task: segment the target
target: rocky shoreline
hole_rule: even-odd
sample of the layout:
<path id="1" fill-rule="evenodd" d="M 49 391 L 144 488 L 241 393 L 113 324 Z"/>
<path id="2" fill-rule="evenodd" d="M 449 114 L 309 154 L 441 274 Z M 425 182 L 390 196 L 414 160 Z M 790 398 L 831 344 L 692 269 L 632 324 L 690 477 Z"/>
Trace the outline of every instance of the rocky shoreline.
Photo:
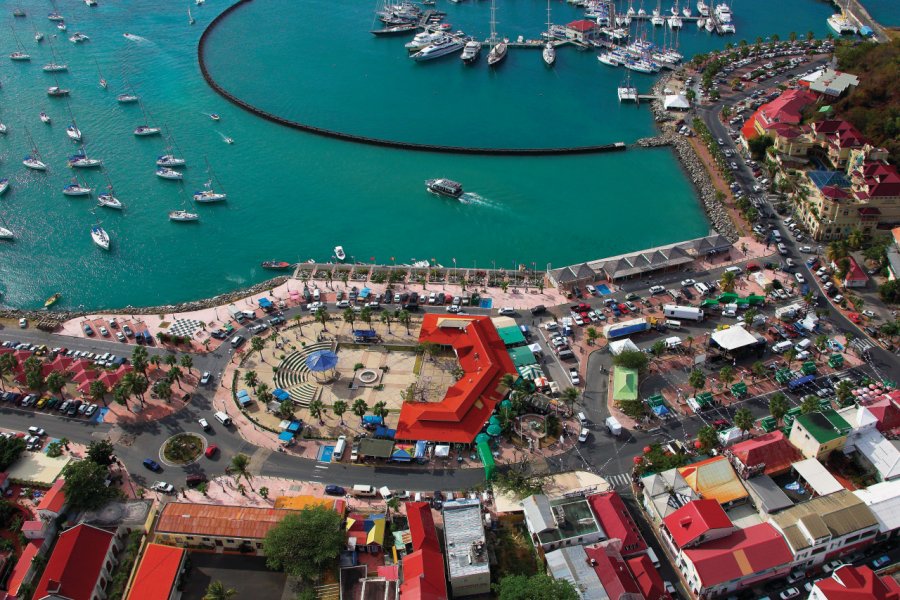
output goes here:
<path id="1" fill-rule="evenodd" d="M 205 299 L 174 304 L 148 307 L 131 307 L 104 309 L 97 309 L 89 311 L 63 311 L 6 309 L 0 310 L 0 319 L 17 319 L 23 317 L 35 322 L 36 326 L 42 329 L 49 330 L 55 329 L 58 325 L 68 320 L 86 315 L 101 314 L 126 314 L 130 315 L 149 314 L 154 314 L 158 315 L 170 313 L 189 312 L 231 303 L 251 295 L 268 292 L 286 282 L 289 278 L 284 275 L 255 284 L 255 285 Z"/>
<path id="2" fill-rule="evenodd" d="M 666 127 L 657 137 L 637 139 L 636 146 L 643 148 L 670 146 L 674 148 L 682 166 L 685 170 L 698 192 L 705 212 L 714 230 L 731 242 L 737 241 L 739 235 L 725 206 L 716 198 L 716 191 L 705 166 L 686 137 L 675 133 L 673 129 Z M 656 99 L 651 102 L 653 115 L 657 123 L 663 123 L 673 120 L 673 115 L 664 109 L 660 100 L 669 78 L 663 78 L 654 85 L 652 92 Z"/>

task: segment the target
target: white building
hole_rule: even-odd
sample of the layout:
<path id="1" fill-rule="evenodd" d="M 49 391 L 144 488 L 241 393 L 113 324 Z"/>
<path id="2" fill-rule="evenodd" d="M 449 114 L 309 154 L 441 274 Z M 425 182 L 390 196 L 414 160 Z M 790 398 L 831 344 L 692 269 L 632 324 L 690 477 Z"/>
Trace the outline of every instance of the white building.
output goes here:
<path id="1" fill-rule="evenodd" d="M 865 489 L 857 490 L 853 492 L 861 501 L 865 503 L 872 512 L 878 522 L 878 541 L 883 540 L 896 536 L 900 530 L 900 480 L 878 483 Z"/>
<path id="2" fill-rule="evenodd" d="M 478 500 L 462 499 L 443 503 L 443 513 L 445 548 L 451 594 L 454 598 L 474 595 L 487 594 L 491 592 L 491 577 L 480 503 Z"/>

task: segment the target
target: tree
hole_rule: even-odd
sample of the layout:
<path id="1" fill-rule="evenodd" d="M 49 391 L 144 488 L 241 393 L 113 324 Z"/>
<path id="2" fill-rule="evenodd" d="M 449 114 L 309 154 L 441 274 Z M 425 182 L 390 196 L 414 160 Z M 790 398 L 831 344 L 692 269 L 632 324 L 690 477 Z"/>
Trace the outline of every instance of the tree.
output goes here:
<path id="1" fill-rule="evenodd" d="M 719 374 L 719 379 L 723 382 L 725 386 L 729 386 L 735 379 L 735 375 L 733 367 L 726 365 L 720 369 Z"/>
<path id="2" fill-rule="evenodd" d="M 688 383 L 694 390 L 695 395 L 699 389 L 700 390 L 704 388 L 706 384 L 706 377 L 703 372 L 698 369 L 695 369 L 690 372 Z"/>
<path id="3" fill-rule="evenodd" d="M 161 362 L 160 356 L 156 354 L 155 354 L 151 356 L 150 355 L 149 362 L 150 364 L 157 368 L 158 368 Z"/>
<path id="4" fill-rule="evenodd" d="M 373 415 L 380 417 L 383 419 L 386 418 L 389 413 L 388 409 L 386 407 L 386 402 L 380 401 L 374 404 L 371 411 Z"/>
<path id="5" fill-rule="evenodd" d="M 594 345 L 595 341 L 599 336 L 597 329 L 591 326 L 592 327 L 588 327 L 586 331 L 588 343 L 590 345 Z"/>
<path id="6" fill-rule="evenodd" d="M 26 445 L 23 438 L 14 437 L 10 438 L 4 437 L 0 437 L 0 471 L 4 471 L 17 460 L 20 455 L 25 449 Z"/>
<path id="7" fill-rule="evenodd" d="M 665 341 L 661 340 L 657 340 L 651 347 L 651 352 L 653 353 L 654 357 L 658 358 L 662 356 L 665 352 L 667 348 Z"/>
<path id="8" fill-rule="evenodd" d="M 792 44 L 793 43 L 797 40 L 798 35 L 795 31 L 791 31 L 789 34 L 789 40 Z"/>
<path id="9" fill-rule="evenodd" d="M 323 331 L 327 331 L 327 323 L 330 319 L 329 315 L 325 307 L 320 307 L 314 312 L 315 320 L 322 324 Z"/>
<path id="10" fill-rule="evenodd" d="M 98 380 L 91 381 L 89 388 L 89 397 L 96 402 L 102 402 L 107 407 L 107 403 L 105 398 L 107 391 L 106 385 L 102 382 Z"/>
<path id="11" fill-rule="evenodd" d="M 345 536 L 342 526 L 342 516 L 330 509 L 322 506 L 306 507 L 298 513 L 291 513 L 286 516 L 266 534 L 263 546 L 267 558 L 266 563 L 270 569 L 283 571 L 292 576 L 308 581 L 315 581 L 324 573 L 329 572 L 334 565 L 345 543 Z"/>
<path id="12" fill-rule="evenodd" d="M 721 281 L 721 287 L 724 292 L 734 292 L 736 276 L 734 272 L 727 271 L 722 274 Z"/>
<path id="13" fill-rule="evenodd" d="M 298 327 L 299 335 L 303 335 L 302 330 L 302 315 L 298 314 L 293 317 L 293 318 L 295 322 L 297 327 Z"/>
<path id="14" fill-rule="evenodd" d="M 167 366 L 172 367 L 176 365 L 177 363 L 177 359 L 175 355 L 173 354 L 167 354 L 164 359 L 164 362 Z"/>
<path id="15" fill-rule="evenodd" d="M 128 406 L 127 401 L 131 394 L 130 386 L 125 381 L 121 381 L 114 387 L 113 393 L 114 401 L 118 404 L 125 406 L 130 412 L 131 410 Z"/>
<path id="16" fill-rule="evenodd" d="M 340 420 L 340 423 L 343 427 L 344 423 L 342 416 L 348 411 L 349 407 L 347 402 L 342 400 L 336 400 L 332 406 L 332 410 L 336 416 L 338 416 Z"/>
<path id="17" fill-rule="evenodd" d="M 170 370 L 168 374 L 168 378 L 172 381 L 178 384 L 179 389 L 182 389 L 180 382 L 183 376 L 183 374 L 180 368 L 174 365 Z"/>
<path id="18" fill-rule="evenodd" d="M 778 392 L 773 394 L 769 401 L 768 407 L 771 415 L 775 418 L 777 423 L 780 423 L 789 409 L 787 398 L 784 393 Z"/>
<path id="19" fill-rule="evenodd" d="M 188 354 L 181 355 L 180 365 L 188 370 L 188 374 L 192 374 L 193 360 L 192 356 Z"/>
<path id="20" fill-rule="evenodd" d="M 701 428 L 698 432 L 698 436 L 697 438 L 701 445 L 700 450 L 704 453 L 709 453 L 718 443 L 717 431 L 713 426 L 708 425 Z"/>
<path id="21" fill-rule="evenodd" d="M 386 325 L 389 333 L 391 333 L 391 325 L 393 318 L 391 311 L 383 311 L 380 316 L 380 321 Z"/>
<path id="22" fill-rule="evenodd" d="M 361 311 L 360 315 L 360 319 L 367 324 L 370 330 L 372 327 L 373 312 L 371 308 L 365 306 Z"/>
<path id="23" fill-rule="evenodd" d="M 644 352 L 638 351 L 624 351 L 613 358 L 613 365 L 621 367 L 634 369 L 641 373 L 645 372 L 649 364 L 649 358 Z"/>
<path id="24" fill-rule="evenodd" d="M 363 398 L 358 398 L 354 400 L 351 411 L 360 418 L 362 424 L 363 418 L 369 409 L 368 405 Z"/>
<path id="25" fill-rule="evenodd" d="M 836 396 L 840 405 L 845 405 L 852 397 L 853 384 L 848 380 L 841 380 L 836 387 Z"/>
<path id="26" fill-rule="evenodd" d="M 234 476 L 237 484 L 239 482 L 242 476 L 245 479 L 252 489 L 253 489 L 251 482 L 252 476 L 249 471 L 250 457 L 242 453 L 238 453 L 232 457 L 230 464 L 226 470 L 229 474 Z"/>
<path id="27" fill-rule="evenodd" d="M 499 584 L 494 585 L 494 590 L 499 600 L 578 600 L 580 595 L 570 582 L 564 579 L 555 579 L 543 573 L 539 573 L 533 576 L 519 575 L 509 575 L 500 580 Z"/>
<path id="28" fill-rule="evenodd" d="M 256 372 L 252 370 L 248 370 L 244 375 L 243 379 L 245 384 L 254 389 L 258 383 L 258 376 Z"/>
<path id="29" fill-rule="evenodd" d="M 323 402 L 319 398 L 315 398 L 309 403 L 308 408 L 310 415 L 317 419 L 321 425 L 325 423 L 322 418 L 325 411 L 325 407 Z"/>
<path id="30" fill-rule="evenodd" d="M 18 364 L 17 360 L 13 354 L 8 353 L 0 355 L 0 388 L 5 389 L 4 377 L 7 375 L 11 375 L 15 370 Z"/>
<path id="31" fill-rule="evenodd" d="M 814 39 L 815 35 L 813 31 L 812 30 L 808 30 L 810 31 L 807 31 L 806 36 L 805 35 L 807 41 L 811 41 Z"/>
<path id="32" fill-rule="evenodd" d="M 108 471 L 106 467 L 90 460 L 82 460 L 68 464 L 63 471 L 64 479 L 63 491 L 68 505 L 72 510 L 93 510 L 102 506 L 117 493 L 115 488 L 107 487 L 106 482 Z"/>
<path id="33" fill-rule="evenodd" d="M 53 371 L 46 377 L 45 383 L 49 391 L 54 394 L 58 394 L 65 387 L 66 381 L 64 376 L 59 371 Z"/>
<path id="34" fill-rule="evenodd" d="M 228 600 L 237 595 L 237 590 L 226 587 L 219 579 L 211 582 L 207 588 L 202 600 Z"/>
<path id="35" fill-rule="evenodd" d="M 353 308 L 347 307 L 343 312 L 342 317 L 344 321 L 350 324 L 351 331 L 354 327 L 354 324 L 357 317 L 355 312 Z"/>
<path id="36" fill-rule="evenodd" d="M 747 408 L 742 406 L 735 412 L 733 422 L 734 420 L 734 426 L 738 428 L 743 432 L 747 432 L 752 429 L 754 420 L 751 411 Z"/>
<path id="37" fill-rule="evenodd" d="M 294 402 L 289 398 L 282 401 L 279 405 L 277 413 L 279 418 L 283 419 L 290 420 L 294 418 Z"/>
<path id="38" fill-rule="evenodd" d="M 811 394 L 804 397 L 801 403 L 800 407 L 801 413 L 805 415 L 816 412 L 820 410 L 819 400 L 817 396 Z"/>
<path id="39" fill-rule="evenodd" d="M 266 406 L 273 398 L 272 394 L 269 390 L 269 386 L 265 383 L 261 383 L 257 385 L 256 391 L 258 400 Z"/>
<path id="40" fill-rule="evenodd" d="M 167 377 L 156 382 L 153 386 L 153 393 L 160 399 L 166 402 L 167 404 L 171 402 L 173 395 L 171 384 Z"/>
<path id="41" fill-rule="evenodd" d="M 130 375 L 134 375 L 136 376 L 129 378 L 129 385 L 131 392 L 137 395 L 143 407 L 144 404 L 144 395 L 149 387 L 149 380 L 143 375 L 139 374 L 135 375 L 133 371 L 126 373 L 126 379 Z"/>
<path id="42" fill-rule="evenodd" d="M 577 400 L 579 396 L 579 392 L 577 388 L 573 387 L 568 387 L 563 391 L 562 398 L 571 411 L 574 404 Z"/>
<path id="43" fill-rule="evenodd" d="M 135 347 L 132 353 L 131 362 L 134 369 L 145 375 L 148 364 L 148 352 L 144 346 L 135 346 Z M 157 356 L 156 360 L 159 360 Z"/>
<path id="44" fill-rule="evenodd" d="M 42 362 L 33 356 L 28 358 L 27 358 L 23 364 L 23 368 L 25 375 L 26 384 L 30 390 L 40 390 L 44 382 L 44 379 L 42 373 Z"/>
<path id="45" fill-rule="evenodd" d="M 395 315 L 398 321 L 405 326 L 408 335 L 411 333 L 409 328 L 411 320 L 411 316 L 410 312 L 404 309 L 399 311 Z"/>
<path id="46" fill-rule="evenodd" d="M 751 371 L 754 378 L 761 378 L 765 377 L 767 373 L 767 369 L 765 365 L 760 361 L 755 361 L 751 367 Z"/>
<path id="47" fill-rule="evenodd" d="M 101 440 L 99 441 L 92 441 L 87 448 L 86 455 L 88 459 L 101 466 L 110 466 L 114 461 L 114 448 L 112 443 L 107 440 Z"/>
<path id="48" fill-rule="evenodd" d="M 262 354 L 262 350 L 264 349 L 265 345 L 265 341 L 262 337 L 254 336 L 251 340 L 251 351 L 259 352 L 258 353 L 261 361 L 265 363 L 266 362 Z"/>
<path id="49" fill-rule="evenodd" d="M 894 304 L 900 303 L 900 280 L 892 280 L 886 282 L 879 287 L 879 294 L 882 300 L 887 303 Z"/>

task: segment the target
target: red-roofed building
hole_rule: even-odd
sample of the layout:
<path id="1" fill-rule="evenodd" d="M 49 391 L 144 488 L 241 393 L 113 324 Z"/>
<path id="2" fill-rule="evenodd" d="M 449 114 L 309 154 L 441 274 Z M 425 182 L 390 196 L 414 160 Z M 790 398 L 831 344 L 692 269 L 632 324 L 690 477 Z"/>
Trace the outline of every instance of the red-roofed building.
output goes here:
<path id="1" fill-rule="evenodd" d="M 14 598 L 18 593 L 20 586 L 31 581 L 35 574 L 33 567 L 33 561 L 41 552 L 45 540 L 31 540 L 25 545 L 19 558 L 12 570 L 6 585 L 8 593 Z"/>
<path id="2" fill-rule="evenodd" d="M 64 483 L 64 479 L 58 479 L 43 496 L 36 508 L 39 517 L 45 520 L 54 520 L 62 513 L 65 507 L 66 501 L 65 495 L 63 491 Z"/>
<path id="3" fill-rule="evenodd" d="M 833 572 L 832 576 L 817 580 L 809 597 L 810 600 L 900 600 L 900 585 L 889 575 L 880 577 L 867 566 L 857 567 L 846 565 L 840 567 Z"/>
<path id="4" fill-rule="evenodd" d="M 620 551 L 623 556 L 628 557 L 647 552 L 647 546 L 637 526 L 618 493 L 613 491 L 589 496 L 587 499 L 590 506 L 608 539 L 619 539 L 622 544 Z"/>
<path id="5" fill-rule="evenodd" d="M 566 38 L 580 41 L 586 41 L 598 37 L 600 30 L 596 22 L 586 19 L 569 22 L 565 27 Z"/>
<path id="6" fill-rule="evenodd" d="M 464 376 L 451 386 L 441 402 L 405 402 L 402 407 L 395 437 L 402 440 L 425 440 L 437 442 L 471 443 L 482 428 L 497 404 L 505 396 L 506 388 L 500 383 L 504 375 L 517 373 L 504 344 L 490 318 L 481 316 L 447 316 L 431 312 L 424 316 L 419 341 L 453 347 Z"/>
<path id="7" fill-rule="evenodd" d="M 678 553 L 675 564 L 681 571 L 692 592 L 699 597 L 710 597 L 752 587 L 763 581 L 787 575 L 793 558 L 791 551 L 781 534 L 767 522 L 742 529 L 737 529 L 731 535 L 708 541 L 698 546 L 685 549 Z"/>
<path id="8" fill-rule="evenodd" d="M 664 538 L 673 544 L 673 551 L 696 546 L 711 540 L 722 538 L 731 535 L 736 529 L 719 502 L 714 499 L 701 499 L 690 502 L 663 519 L 663 528 Z"/>
<path id="9" fill-rule="evenodd" d="M 104 600 L 111 573 L 117 561 L 115 555 L 118 551 L 116 534 L 85 524 L 80 524 L 60 534 L 52 553 L 33 595 L 34 600 L 57 600 L 61 598 L 68 600 Z"/>
<path id="10" fill-rule="evenodd" d="M 867 404 L 866 407 L 878 421 L 876 428 L 883 433 L 893 431 L 900 428 L 900 394 L 900 390 L 894 390 L 883 396 L 870 404 Z"/>
<path id="11" fill-rule="evenodd" d="M 739 475 L 745 478 L 760 473 L 772 476 L 787 472 L 793 463 L 801 460 L 800 452 L 790 443 L 782 432 L 779 430 L 741 442 L 730 447 L 726 453 Z"/>
<path id="12" fill-rule="evenodd" d="M 867 140 L 851 123 L 841 120 L 827 120 L 819 122 L 814 122 L 809 125 L 817 143 L 827 151 L 829 160 L 835 167 L 839 168 L 847 165 L 852 151 L 860 149 L 867 144 Z"/>
<path id="13" fill-rule="evenodd" d="M 444 600 L 448 599 L 444 561 L 434 523 L 430 505 L 425 502 L 406 503 L 407 517 L 410 529 L 413 551 L 405 556 L 402 561 L 403 581 L 400 588 L 400 596 L 402 600 Z"/>
<path id="14" fill-rule="evenodd" d="M 641 594 L 640 589 L 623 557 L 615 549 L 615 545 L 606 543 L 582 547 L 609 598 L 620 598 L 624 594 Z"/>
<path id="15" fill-rule="evenodd" d="M 850 288 L 865 287 L 869 279 L 869 278 L 863 270 L 852 256 L 848 256 L 849 268 L 843 282 L 843 287 Z"/>
<path id="16" fill-rule="evenodd" d="M 802 120 L 802 109 L 816 101 L 815 95 L 804 89 L 792 89 L 784 92 L 776 99 L 759 107 L 741 128 L 741 139 L 745 146 L 748 144 L 749 140 L 761 135 L 767 135 L 772 127 L 778 124 L 798 126 Z"/>
<path id="17" fill-rule="evenodd" d="M 664 584 L 657 569 L 647 554 L 641 554 L 641 555 L 627 559 L 626 562 L 630 571 L 642 594 L 648 600 L 652 600 L 669 597 L 668 593 L 665 591 Z"/>
<path id="18" fill-rule="evenodd" d="M 187 554 L 183 548 L 151 543 L 146 546 L 126 600 L 174 600 L 180 596 L 177 585 Z"/>

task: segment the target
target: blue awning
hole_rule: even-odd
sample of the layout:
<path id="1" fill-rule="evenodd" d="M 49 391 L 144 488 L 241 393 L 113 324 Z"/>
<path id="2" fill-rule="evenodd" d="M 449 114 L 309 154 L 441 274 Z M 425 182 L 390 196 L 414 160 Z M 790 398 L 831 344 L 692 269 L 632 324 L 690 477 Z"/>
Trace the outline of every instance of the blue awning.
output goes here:
<path id="1" fill-rule="evenodd" d="M 652 409 L 655 414 L 659 416 L 663 416 L 664 415 L 669 414 L 669 408 L 663 405 L 659 405 L 657 406 L 653 406 Z"/>
<path id="2" fill-rule="evenodd" d="M 280 388 L 275 388 L 272 393 L 272 394 L 277 400 L 282 401 L 289 399 L 290 397 L 289 393 L 284 390 Z"/>
<path id="3" fill-rule="evenodd" d="M 371 291 L 369 288 L 365 287 L 360 290 L 359 295 L 360 298 L 366 298 L 370 295 Z"/>
<path id="4" fill-rule="evenodd" d="M 302 422 L 298 421 L 292 421 L 288 427 L 287 426 L 287 431 L 292 432 L 296 432 L 300 430 L 302 426 Z"/>
<path id="5" fill-rule="evenodd" d="M 378 426 L 375 432 L 375 437 L 385 439 L 395 439 L 396 430 L 388 428 L 383 426 Z"/>
<path id="6" fill-rule="evenodd" d="M 294 434 L 288 431 L 285 431 L 280 434 L 279 433 L 278 439 L 281 441 L 288 442 L 294 439 Z"/>
<path id="7" fill-rule="evenodd" d="M 418 459 L 423 457 L 424 459 L 427 445 L 426 441 L 417 441 L 415 447 L 415 451 L 414 458 Z"/>
<path id="8" fill-rule="evenodd" d="M 373 415 L 367 415 L 363 416 L 363 423 L 370 423 L 380 425 L 384 423 L 382 417 Z"/>
<path id="9" fill-rule="evenodd" d="M 401 462 L 408 462 L 412 460 L 412 456 L 404 449 L 395 449 L 391 456 L 391 460 Z"/>
<path id="10" fill-rule="evenodd" d="M 258 299 L 258 303 L 261 308 L 269 308 L 273 306 L 273 304 L 268 298 L 264 297 Z"/>
<path id="11" fill-rule="evenodd" d="M 237 396 L 239 399 L 245 397 L 249 397 L 249 393 L 245 390 L 240 390 L 237 394 Z"/>

